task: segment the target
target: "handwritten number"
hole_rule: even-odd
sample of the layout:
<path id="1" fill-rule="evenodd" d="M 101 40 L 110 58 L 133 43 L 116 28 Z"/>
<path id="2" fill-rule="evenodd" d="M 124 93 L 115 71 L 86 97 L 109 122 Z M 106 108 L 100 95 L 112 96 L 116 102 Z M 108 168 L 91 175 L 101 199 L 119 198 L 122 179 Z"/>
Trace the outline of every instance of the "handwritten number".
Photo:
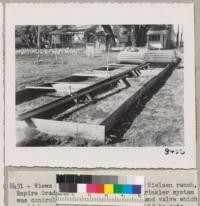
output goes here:
<path id="1" fill-rule="evenodd" d="M 185 151 L 183 149 L 179 148 L 177 149 L 165 148 L 164 153 L 166 155 L 184 155 L 185 153 Z"/>

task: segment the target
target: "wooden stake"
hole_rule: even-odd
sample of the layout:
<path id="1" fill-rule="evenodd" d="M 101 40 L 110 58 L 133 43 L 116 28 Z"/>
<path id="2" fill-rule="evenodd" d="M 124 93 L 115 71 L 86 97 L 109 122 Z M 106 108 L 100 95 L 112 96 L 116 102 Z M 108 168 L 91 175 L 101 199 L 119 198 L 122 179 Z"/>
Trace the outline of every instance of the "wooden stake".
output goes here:
<path id="1" fill-rule="evenodd" d="M 107 59 L 107 74 L 108 72 L 110 77 L 111 76 L 109 70 L 109 61 L 110 47 L 110 42 L 108 45 Z"/>

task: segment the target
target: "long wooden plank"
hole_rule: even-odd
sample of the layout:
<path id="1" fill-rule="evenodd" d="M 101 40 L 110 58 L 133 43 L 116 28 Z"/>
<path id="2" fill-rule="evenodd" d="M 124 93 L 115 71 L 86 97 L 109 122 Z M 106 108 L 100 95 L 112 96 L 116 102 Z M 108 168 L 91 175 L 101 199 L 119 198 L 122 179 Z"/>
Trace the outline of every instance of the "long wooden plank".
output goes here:
<path id="1" fill-rule="evenodd" d="M 84 138 L 97 141 L 104 142 L 105 140 L 105 126 L 101 125 L 95 125 L 83 123 L 67 122 L 63 121 L 49 120 L 33 118 L 31 119 L 36 126 L 39 131 L 53 135 L 63 136 L 77 138 Z"/>
<path id="2" fill-rule="evenodd" d="M 72 75 L 79 76 L 87 76 L 96 77 L 105 78 L 109 78 L 110 76 L 109 72 L 110 73 L 111 72 L 103 71 L 98 72 L 94 71 L 96 72 L 92 71 L 94 72 L 90 71 L 92 72 L 87 72 L 75 73 Z"/>
<path id="3" fill-rule="evenodd" d="M 117 63 L 113 64 L 115 63 L 111 64 L 108 65 L 110 66 L 114 66 L 112 67 L 116 66 L 121 67 L 127 66 L 125 67 L 131 67 L 136 66 L 136 67 L 140 64 L 131 64 Z"/>
<path id="4" fill-rule="evenodd" d="M 56 90 L 52 87 L 48 87 L 36 86 L 30 86 L 25 88 L 28 88 L 26 89 L 40 90 L 49 90 L 47 91 L 51 90 L 54 91 Z"/>
<path id="5" fill-rule="evenodd" d="M 102 80 L 97 83 L 86 88 L 84 88 L 73 94 L 73 96 L 70 96 L 68 95 L 61 98 L 52 102 L 37 108 L 19 115 L 17 119 L 20 120 L 24 120 L 28 119 L 32 117 L 43 117 L 45 116 L 47 118 L 51 117 L 54 114 L 56 114 L 61 111 L 61 108 L 62 106 L 68 104 L 66 103 L 71 103 L 76 99 L 89 93 L 94 92 L 106 86 L 118 81 L 119 80 L 130 75 L 128 74 L 133 71 L 130 69 L 128 70 L 127 70 L 118 74 L 107 79 Z M 139 66 L 136 68 L 140 68 L 147 65 L 145 64 Z"/>
<path id="6" fill-rule="evenodd" d="M 70 94 L 78 91 L 79 90 L 89 86 L 90 85 L 92 84 L 90 83 L 91 84 L 87 83 L 88 84 L 84 83 L 71 83 L 59 82 L 61 83 L 57 83 L 53 84 L 53 88 L 59 93 L 63 93 Z"/>

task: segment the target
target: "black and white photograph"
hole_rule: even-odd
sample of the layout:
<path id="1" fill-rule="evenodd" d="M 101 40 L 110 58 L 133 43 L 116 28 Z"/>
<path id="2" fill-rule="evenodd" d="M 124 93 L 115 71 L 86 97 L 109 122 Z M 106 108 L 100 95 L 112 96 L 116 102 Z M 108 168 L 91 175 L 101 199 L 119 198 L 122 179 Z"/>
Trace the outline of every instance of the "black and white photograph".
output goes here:
<path id="1" fill-rule="evenodd" d="M 184 100 L 183 96 L 184 86 L 183 80 L 184 68 L 184 39 L 183 26 L 178 24 L 134 24 L 130 25 L 21 25 L 15 27 L 16 81 L 16 111 L 17 129 L 16 146 L 77 146 L 89 147 L 93 146 L 122 147 L 171 146 L 184 146 Z"/>
<path id="2" fill-rule="evenodd" d="M 189 4 L 154 4 L 126 3 L 117 4 L 90 3 L 84 4 L 74 3 L 50 4 L 7 4 L 5 11 L 6 18 L 5 27 L 5 148 L 7 165 L 45 166 L 68 167 L 93 167 L 162 168 L 192 168 L 195 164 L 195 94 L 194 37 L 193 6 Z"/>

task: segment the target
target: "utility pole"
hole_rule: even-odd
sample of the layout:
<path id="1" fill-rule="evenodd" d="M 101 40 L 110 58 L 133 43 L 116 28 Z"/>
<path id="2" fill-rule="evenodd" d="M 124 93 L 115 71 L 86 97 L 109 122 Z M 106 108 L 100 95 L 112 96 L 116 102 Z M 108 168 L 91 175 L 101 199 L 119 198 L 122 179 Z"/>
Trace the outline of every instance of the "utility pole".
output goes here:
<path id="1" fill-rule="evenodd" d="M 182 27 L 180 39 L 180 43 L 182 47 L 183 45 L 183 27 Z"/>
<path id="2" fill-rule="evenodd" d="M 177 33 L 177 40 L 176 45 L 178 49 L 179 46 L 179 26 L 178 24 Z"/>
<path id="3" fill-rule="evenodd" d="M 38 65 L 40 62 L 40 27 L 38 24 L 38 28 L 37 39 L 37 46 L 38 52 L 37 61 Z"/>
<path id="4" fill-rule="evenodd" d="M 136 45 L 136 38 L 135 31 L 136 33 L 135 29 L 135 26 L 131 25 L 131 35 L 132 47 L 135 47 Z"/>

